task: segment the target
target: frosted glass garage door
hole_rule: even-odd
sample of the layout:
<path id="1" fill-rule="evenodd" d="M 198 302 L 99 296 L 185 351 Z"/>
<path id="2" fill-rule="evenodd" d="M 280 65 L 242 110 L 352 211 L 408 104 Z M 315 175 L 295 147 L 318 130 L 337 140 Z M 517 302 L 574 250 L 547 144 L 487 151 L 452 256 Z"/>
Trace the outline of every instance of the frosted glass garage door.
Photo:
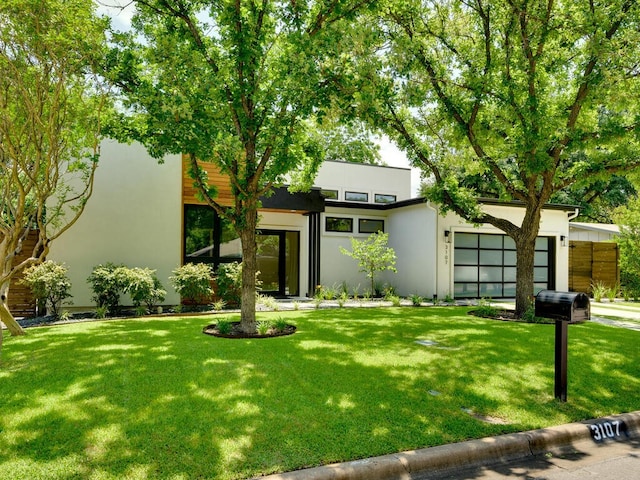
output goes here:
<path id="1" fill-rule="evenodd" d="M 454 297 L 459 298 L 510 298 L 515 297 L 516 285 L 516 251 L 514 241 L 506 235 L 470 233 L 462 233 L 456 232 L 453 238 L 454 248 Z M 549 237 L 538 237 L 536 241 L 536 248 L 534 260 L 534 293 L 544 289 L 552 288 L 553 262 L 554 256 L 552 250 L 554 244 Z"/>

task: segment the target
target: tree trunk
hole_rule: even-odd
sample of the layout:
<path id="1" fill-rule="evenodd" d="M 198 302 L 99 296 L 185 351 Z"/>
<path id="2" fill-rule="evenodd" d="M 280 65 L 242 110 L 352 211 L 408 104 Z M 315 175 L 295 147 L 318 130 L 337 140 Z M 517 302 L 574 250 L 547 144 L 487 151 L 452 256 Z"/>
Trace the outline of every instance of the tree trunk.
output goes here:
<path id="1" fill-rule="evenodd" d="M 257 248 L 256 238 L 257 216 L 257 210 L 253 209 L 248 209 L 242 229 L 239 233 L 241 239 L 242 249 L 242 281 L 241 304 L 241 330 L 246 333 L 255 333 L 257 330 L 256 315 L 255 309 L 256 305 L 256 296 Z"/>
<path id="2" fill-rule="evenodd" d="M 529 235 L 522 235 L 516 242 L 516 264 L 517 268 L 516 275 L 516 317 L 522 317 L 533 304 L 534 283 L 535 235 L 532 239 Z"/>
<path id="3" fill-rule="evenodd" d="M 7 328 L 11 333 L 12 335 L 17 336 L 25 335 L 25 331 L 17 322 L 11 313 L 8 308 L 9 282 L 7 280 L 4 284 L 0 285 L 0 321 L 5 324 Z"/>

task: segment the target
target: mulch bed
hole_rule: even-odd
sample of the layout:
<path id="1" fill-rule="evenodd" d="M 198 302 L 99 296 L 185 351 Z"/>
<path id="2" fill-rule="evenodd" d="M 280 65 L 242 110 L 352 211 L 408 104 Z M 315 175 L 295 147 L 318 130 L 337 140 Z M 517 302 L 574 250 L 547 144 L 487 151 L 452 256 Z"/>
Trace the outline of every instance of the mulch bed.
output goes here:
<path id="1" fill-rule="evenodd" d="M 217 324 L 210 324 L 203 329 L 204 334 L 210 335 L 218 337 L 235 339 L 236 338 L 267 338 L 291 335 L 296 332 L 297 328 L 296 326 L 288 324 L 283 330 L 277 330 L 271 327 L 266 334 L 255 333 L 251 334 L 243 332 L 240 328 L 240 322 L 231 322 L 231 329 L 229 333 L 220 333 Z"/>

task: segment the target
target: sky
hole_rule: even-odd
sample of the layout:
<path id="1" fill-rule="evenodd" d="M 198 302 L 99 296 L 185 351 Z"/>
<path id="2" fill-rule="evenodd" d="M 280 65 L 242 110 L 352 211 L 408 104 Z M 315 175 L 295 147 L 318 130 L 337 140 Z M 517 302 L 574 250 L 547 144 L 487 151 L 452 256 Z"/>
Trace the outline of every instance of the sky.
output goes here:
<path id="1" fill-rule="evenodd" d="M 112 26 L 117 30 L 129 30 L 131 23 L 131 19 L 133 15 L 133 2 L 129 0 L 96 0 L 98 5 L 98 13 L 101 15 L 106 15 L 112 18 Z M 405 153 L 398 149 L 386 136 L 379 139 L 381 158 L 386 164 L 393 167 L 410 168 L 410 165 Z M 413 196 L 417 196 L 420 184 L 420 173 L 418 169 L 412 168 L 411 181 L 411 190 Z"/>

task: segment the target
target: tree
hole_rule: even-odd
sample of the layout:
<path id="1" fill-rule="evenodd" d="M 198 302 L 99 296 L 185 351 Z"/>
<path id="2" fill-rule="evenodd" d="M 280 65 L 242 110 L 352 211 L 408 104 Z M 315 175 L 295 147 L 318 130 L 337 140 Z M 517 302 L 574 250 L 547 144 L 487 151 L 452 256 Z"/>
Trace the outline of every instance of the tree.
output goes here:
<path id="1" fill-rule="evenodd" d="M 627 205 L 617 208 L 613 215 L 614 220 L 620 229 L 620 234 L 616 241 L 618 243 L 620 251 L 620 270 L 621 281 L 625 290 L 630 293 L 637 299 L 640 295 L 640 199 L 634 198 Z"/>
<path id="2" fill-rule="evenodd" d="M 358 61 L 362 84 L 358 93 L 362 117 L 386 131 L 408 154 L 413 163 L 432 177 L 428 197 L 474 224 L 492 224 L 515 240 L 517 251 L 517 283 L 516 314 L 523 315 L 532 303 L 534 247 L 544 204 L 580 179 L 604 180 L 640 165 L 638 150 L 638 4 L 631 0 L 612 0 L 604 2 L 554 2 L 511 0 L 430 0 L 391 2 L 368 36 L 380 49 Z M 497 198 L 522 202 L 524 215 L 519 224 L 485 212 L 476 200 L 481 188 L 488 188 Z"/>
<path id="3" fill-rule="evenodd" d="M 395 267 L 396 257 L 395 252 L 392 247 L 388 247 L 388 233 L 378 232 L 361 241 L 352 237 L 351 242 L 352 252 L 340 246 L 340 252 L 353 258 L 358 262 L 359 272 L 363 272 L 370 279 L 371 285 L 371 293 L 375 293 L 375 278 L 378 272 L 387 270 L 397 272 Z"/>
<path id="4" fill-rule="evenodd" d="M 243 264 L 242 275 L 241 329 L 246 332 L 256 331 L 255 308 L 256 236 L 258 200 L 284 181 L 285 175 L 302 169 L 310 175 L 315 174 L 321 158 L 321 148 L 314 139 L 307 120 L 312 117 L 322 120 L 325 111 L 336 107 L 334 93 L 339 87 L 346 59 L 347 43 L 342 41 L 342 31 L 354 15 L 370 0 L 313 0 L 294 2 L 257 1 L 135 0 L 136 11 L 132 21 L 133 32 L 113 35 L 119 46 L 111 54 L 108 75 L 124 94 L 123 103 L 127 110 L 112 134 L 120 138 L 135 139 L 144 144 L 151 155 L 157 158 L 169 153 L 181 153 L 187 156 L 191 174 L 205 202 L 232 224 L 241 240 Z M 217 200 L 215 188 L 209 183 L 201 163 L 212 162 L 229 178 L 234 204 L 226 207 Z"/>
<path id="5" fill-rule="evenodd" d="M 11 280 L 25 267 L 41 262 L 46 256 L 52 242 L 71 226 L 81 214 L 92 191 L 94 173 L 97 165 L 100 134 L 100 118 L 106 100 L 92 72 L 104 51 L 106 23 L 95 17 L 92 3 L 81 0 L 4 0 L 0 6 L 0 294 L 0 318 L 15 336 L 24 333 L 8 309 L 7 304 Z M 24 261 L 16 262 L 24 241 L 30 234 L 37 237 L 36 245 Z"/>

